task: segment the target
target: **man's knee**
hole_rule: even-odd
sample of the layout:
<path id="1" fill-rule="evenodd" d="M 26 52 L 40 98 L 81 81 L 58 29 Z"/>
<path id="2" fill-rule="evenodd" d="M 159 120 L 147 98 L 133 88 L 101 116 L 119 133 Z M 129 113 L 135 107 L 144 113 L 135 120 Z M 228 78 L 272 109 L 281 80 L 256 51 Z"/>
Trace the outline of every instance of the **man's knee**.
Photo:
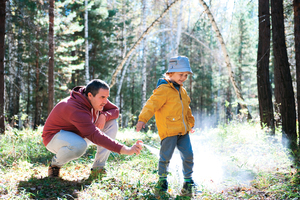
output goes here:
<path id="1" fill-rule="evenodd" d="M 76 144 L 72 144 L 72 145 L 68 147 L 71 151 L 74 157 L 77 158 L 82 156 L 85 152 L 88 146 L 86 142 L 87 141 L 82 140 L 84 141 L 77 142 Z"/>
<path id="2" fill-rule="evenodd" d="M 111 120 L 107 121 L 102 131 L 107 135 L 114 139 L 116 136 L 118 129 L 118 124 L 116 120 L 114 119 L 115 120 Z"/>

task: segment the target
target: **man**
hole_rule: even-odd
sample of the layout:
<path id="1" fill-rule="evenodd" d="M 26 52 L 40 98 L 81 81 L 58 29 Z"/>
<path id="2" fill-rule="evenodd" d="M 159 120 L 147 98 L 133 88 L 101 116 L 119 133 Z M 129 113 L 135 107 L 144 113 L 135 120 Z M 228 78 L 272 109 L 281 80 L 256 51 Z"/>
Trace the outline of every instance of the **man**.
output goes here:
<path id="1" fill-rule="evenodd" d="M 118 129 L 116 119 L 119 115 L 119 111 L 117 107 L 108 100 L 110 87 L 103 80 L 96 79 L 88 83 L 86 87 L 79 86 L 74 88 L 71 92 L 70 96 L 60 101 L 53 109 L 47 119 L 42 133 L 43 142 L 47 149 L 55 154 L 48 169 L 48 177 L 59 177 L 60 168 L 66 163 L 82 156 L 85 152 L 89 144 L 93 143 L 97 145 L 97 151 L 91 173 L 94 177 L 100 174 L 105 174 L 104 165 L 111 151 L 121 154 L 133 155 L 134 153 L 139 154 L 142 148 L 141 141 L 139 141 L 131 147 L 123 145 L 114 140 Z"/>

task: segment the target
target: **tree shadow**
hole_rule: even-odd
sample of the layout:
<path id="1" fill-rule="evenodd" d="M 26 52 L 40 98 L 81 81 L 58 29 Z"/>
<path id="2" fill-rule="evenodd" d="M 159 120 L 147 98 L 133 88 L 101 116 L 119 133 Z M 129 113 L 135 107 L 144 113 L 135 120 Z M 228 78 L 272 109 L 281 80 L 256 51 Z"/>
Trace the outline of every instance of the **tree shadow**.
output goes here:
<path id="1" fill-rule="evenodd" d="M 67 199 L 73 199 L 78 198 L 78 193 L 86 187 L 90 185 L 92 181 L 86 180 L 71 181 L 58 178 L 51 178 L 47 177 L 41 178 L 33 177 L 26 181 L 20 181 L 18 187 L 18 191 L 20 192 L 24 192 L 29 195 L 29 198 L 36 199 L 56 199 L 60 198 Z"/>

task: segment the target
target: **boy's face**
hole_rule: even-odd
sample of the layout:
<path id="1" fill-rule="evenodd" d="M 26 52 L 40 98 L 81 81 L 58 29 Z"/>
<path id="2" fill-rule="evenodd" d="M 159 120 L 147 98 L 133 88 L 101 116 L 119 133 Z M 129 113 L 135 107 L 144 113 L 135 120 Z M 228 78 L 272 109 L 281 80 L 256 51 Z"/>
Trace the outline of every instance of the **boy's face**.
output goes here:
<path id="1" fill-rule="evenodd" d="M 177 83 L 181 85 L 182 83 L 183 85 L 184 80 L 185 82 L 188 76 L 189 72 L 175 72 L 171 74 L 170 79 L 171 81 L 175 81 Z"/>

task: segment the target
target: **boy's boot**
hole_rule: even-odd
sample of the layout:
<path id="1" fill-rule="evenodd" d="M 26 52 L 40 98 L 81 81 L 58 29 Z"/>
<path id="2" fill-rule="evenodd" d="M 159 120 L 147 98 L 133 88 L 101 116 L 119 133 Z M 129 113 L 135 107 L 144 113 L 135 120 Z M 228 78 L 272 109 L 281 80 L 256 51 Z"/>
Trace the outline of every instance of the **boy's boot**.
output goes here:
<path id="1" fill-rule="evenodd" d="M 181 191 L 181 195 L 184 196 L 191 196 L 189 197 L 193 196 L 193 194 L 195 187 L 194 181 L 191 179 L 185 179 L 182 190 Z"/>
<path id="2" fill-rule="evenodd" d="M 160 177 L 155 187 L 156 191 L 159 192 L 166 192 L 168 190 L 168 186 L 167 177 Z"/>
<path id="3" fill-rule="evenodd" d="M 55 178 L 59 177 L 60 173 L 60 167 L 53 165 L 54 166 L 50 165 L 48 169 L 48 177 L 57 177 Z"/>

